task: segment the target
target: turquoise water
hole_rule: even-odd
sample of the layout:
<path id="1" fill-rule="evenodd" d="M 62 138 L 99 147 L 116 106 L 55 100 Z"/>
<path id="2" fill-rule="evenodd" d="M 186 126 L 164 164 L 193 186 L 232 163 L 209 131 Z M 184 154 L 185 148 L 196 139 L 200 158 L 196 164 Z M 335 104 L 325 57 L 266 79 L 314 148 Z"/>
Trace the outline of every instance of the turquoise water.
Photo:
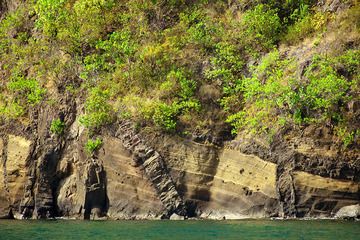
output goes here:
<path id="1" fill-rule="evenodd" d="M 288 240 L 295 239 L 339 240 L 360 239 L 360 222 L 353 222 L 324 220 L 300 221 L 290 220 L 286 221 L 256 220 L 220 221 L 70 221 L 9 221 L 0 220 L 0 240 L 14 239 L 19 240 L 24 239 L 28 240 L 35 239 L 98 239 L 102 240 L 111 239 L 119 239 L 123 240 L 132 239 L 154 239 L 159 240 L 163 239 L 170 240 L 182 239 L 186 240 L 197 239 L 202 239 L 206 240 L 213 239 L 242 239 L 246 240 L 257 239 L 284 239 Z"/>

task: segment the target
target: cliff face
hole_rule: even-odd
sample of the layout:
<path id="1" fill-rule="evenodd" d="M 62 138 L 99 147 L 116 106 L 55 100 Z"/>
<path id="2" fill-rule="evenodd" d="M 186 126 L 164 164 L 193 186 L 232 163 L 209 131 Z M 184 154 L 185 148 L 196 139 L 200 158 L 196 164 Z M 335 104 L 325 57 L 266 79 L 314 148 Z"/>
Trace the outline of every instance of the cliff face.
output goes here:
<path id="1" fill-rule="evenodd" d="M 186 1 L 182 5 L 175 1 L 150 1 L 145 7 L 142 1 L 92 1 L 63 1 L 55 6 L 49 1 L 0 1 L 0 8 L 0 171 L 0 218 L 44 218 L 59 217 L 84 219 L 105 218 L 116 219 L 201 218 L 212 219 L 256 217 L 324 217 L 359 215 L 360 191 L 360 164 L 359 139 L 360 117 L 359 80 L 360 20 L 357 2 L 349 1 L 266 1 Z M 86 148 L 98 136 L 100 144 Z M 2 17 L 9 10 L 9 18 Z"/>
<path id="2" fill-rule="evenodd" d="M 21 130 L 3 134 L 0 143 L 2 155 L 0 191 L 0 215 L 4 217 L 14 215 L 19 218 L 25 217 L 42 218 L 57 216 L 80 218 L 108 217 L 114 219 L 122 219 L 167 218 L 174 214 L 187 217 L 211 218 L 212 219 L 254 217 L 332 217 L 342 207 L 359 203 L 360 170 L 358 154 L 344 156 L 341 152 L 332 151 L 323 146 L 314 144 L 306 137 L 275 141 L 270 147 L 255 139 L 241 138 L 228 142 L 222 147 L 167 135 L 157 135 L 136 131 L 131 122 L 119 122 L 103 132 L 104 143 L 97 153 L 90 156 L 83 151 L 84 132 L 75 120 L 66 137 L 60 138 L 50 135 L 41 136 L 20 134 Z M 37 128 L 44 129 L 51 122 L 44 120 Z"/>

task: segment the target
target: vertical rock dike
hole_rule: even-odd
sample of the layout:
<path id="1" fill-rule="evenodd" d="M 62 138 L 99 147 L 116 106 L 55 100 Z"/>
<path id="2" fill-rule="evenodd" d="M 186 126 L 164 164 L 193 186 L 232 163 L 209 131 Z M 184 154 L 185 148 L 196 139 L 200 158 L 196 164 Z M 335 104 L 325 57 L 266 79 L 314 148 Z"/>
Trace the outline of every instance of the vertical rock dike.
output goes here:
<path id="1" fill-rule="evenodd" d="M 147 177 L 152 184 L 154 186 L 161 201 L 164 205 L 167 211 L 164 217 L 170 217 L 174 213 L 183 216 L 187 215 L 186 209 L 183 201 L 176 189 L 175 185 L 160 154 L 152 148 L 145 145 L 137 134 L 136 134 L 131 122 L 122 122 L 120 125 L 116 133 L 116 137 L 120 138 L 123 144 L 123 146 L 133 154 L 133 160 L 136 166 L 141 166 Z"/>

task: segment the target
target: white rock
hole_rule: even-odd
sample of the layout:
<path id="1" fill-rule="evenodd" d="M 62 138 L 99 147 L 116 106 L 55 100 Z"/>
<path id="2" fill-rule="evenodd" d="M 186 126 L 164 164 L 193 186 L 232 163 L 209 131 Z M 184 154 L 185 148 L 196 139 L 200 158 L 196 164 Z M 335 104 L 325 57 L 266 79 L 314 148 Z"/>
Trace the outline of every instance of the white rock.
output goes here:
<path id="1" fill-rule="evenodd" d="M 335 217 L 338 218 L 356 218 L 360 217 L 360 204 L 356 204 L 358 205 L 351 205 L 343 207 L 336 213 Z"/>
<path id="2" fill-rule="evenodd" d="M 184 220 L 185 219 L 184 216 L 181 216 L 174 213 L 174 215 L 173 213 L 170 217 L 170 220 Z"/>

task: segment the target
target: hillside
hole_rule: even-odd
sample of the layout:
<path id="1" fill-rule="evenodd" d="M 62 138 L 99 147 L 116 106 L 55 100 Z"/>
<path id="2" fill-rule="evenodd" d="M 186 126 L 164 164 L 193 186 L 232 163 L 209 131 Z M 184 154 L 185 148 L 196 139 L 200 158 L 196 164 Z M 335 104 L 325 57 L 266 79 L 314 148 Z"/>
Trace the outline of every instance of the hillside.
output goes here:
<path id="1" fill-rule="evenodd" d="M 189 217 L 213 218 L 266 217 L 304 217 L 333 216 L 342 207 L 359 203 L 360 169 L 360 5 L 355 1 L 328 0 L 324 1 L 302 0 L 263 1 L 259 0 L 201 1 L 181 0 L 36 0 L 3 1 L 0 5 L 0 151 L 2 158 L 0 169 L 0 216 L 34 218 L 65 216 L 80 218 L 100 217 L 119 218 L 168 218 L 174 214 Z"/>

